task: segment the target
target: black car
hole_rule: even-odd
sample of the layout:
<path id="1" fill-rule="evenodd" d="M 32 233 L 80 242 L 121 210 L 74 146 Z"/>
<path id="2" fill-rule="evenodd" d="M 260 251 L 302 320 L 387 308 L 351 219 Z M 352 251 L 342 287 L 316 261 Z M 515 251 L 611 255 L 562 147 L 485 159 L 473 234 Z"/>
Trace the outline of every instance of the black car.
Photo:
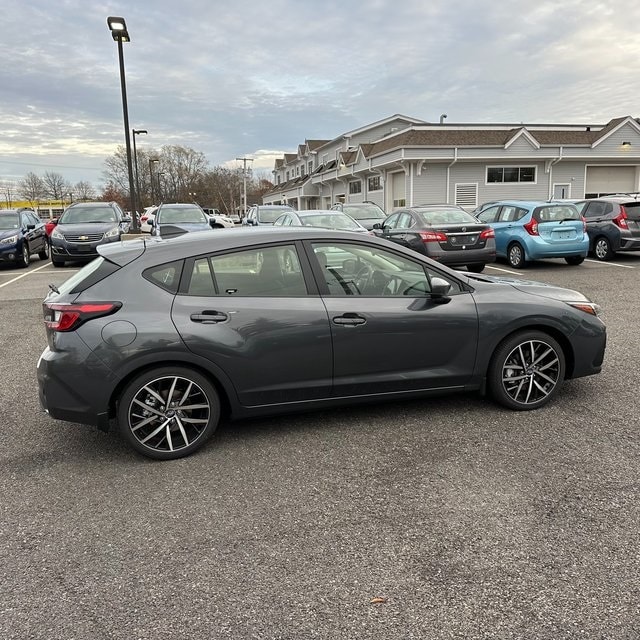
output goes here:
<path id="1" fill-rule="evenodd" d="M 31 255 L 35 253 L 43 260 L 47 260 L 49 256 L 49 245 L 44 223 L 32 209 L 26 208 L 0 210 L 0 262 L 9 262 L 21 267 L 29 266 Z"/>
<path id="2" fill-rule="evenodd" d="M 362 203 L 337 203 L 332 206 L 332 210 L 342 211 L 357 221 L 368 230 L 372 230 L 375 224 L 385 221 L 386 215 L 382 208 L 370 201 L 366 201 Z"/>
<path id="3" fill-rule="evenodd" d="M 90 203 L 75 203 L 69 206 L 60 217 L 50 236 L 52 264 L 56 267 L 62 267 L 68 261 L 90 261 L 98 256 L 98 247 L 104 244 L 120 241 L 123 234 L 129 230 L 130 219 L 115 202 L 94 202 Z"/>
<path id="4" fill-rule="evenodd" d="M 425 205 L 398 210 L 381 224 L 377 224 L 373 227 L 385 238 L 410 248 L 449 266 L 456 267 L 464 266 L 471 272 L 482 272 L 486 264 L 496 261 L 495 233 L 489 224 L 480 222 L 459 206 L 447 205 Z"/>
<path id="5" fill-rule="evenodd" d="M 603 360 L 607 333 L 595 305 L 578 292 L 543 284 L 456 272 L 405 247 L 369 235 L 307 227 L 271 227 L 254 229 L 240 228 L 212 234 L 187 234 L 170 240 L 154 239 L 100 246 L 100 256 L 48 295 L 43 305 L 48 345 L 37 364 L 40 401 L 52 417 L 107 428 L 115 420 L 123 435 L 136 450 L 150 457 L 171 460 L 199 449 L 215 430 L 222 416 L 237 418 L 373 401 L 409 398 L 445 392 L 487 390 L 496 401 L 516 411 L 544 407 L 559 391 L 564 380 L 599 373 Z"/>
<path id="6" fill-rule="evenodd" d="M 586 222 L 586 228 L 589 238 L 590 251 L 598 260 L 605 261 L 613 258 L 617 252 L 626 251 L 640 251 L 640 204 L 639 193 L 630 195 L 618 195 L 580 201 L 576 202 L 575 206 L 580 210 Z"/>

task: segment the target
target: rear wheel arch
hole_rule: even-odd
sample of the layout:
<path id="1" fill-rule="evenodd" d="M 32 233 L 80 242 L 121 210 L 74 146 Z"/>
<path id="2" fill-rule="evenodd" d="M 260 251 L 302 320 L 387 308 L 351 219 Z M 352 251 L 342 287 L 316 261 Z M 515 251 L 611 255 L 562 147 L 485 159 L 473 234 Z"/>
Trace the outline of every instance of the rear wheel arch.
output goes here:
<path id="1" fill-rule="evenodd" d="M 226 386 L 221 380 L 221 376 L 217 376 L 208 368 L 200 364 L 197 364 L 190 360 L 170 359 L 172 360 L 160 360 L 145 363 L 128 371 L 117 384 L 112 393 L 109 402 L 109 418 L 113 419 L 117 417 L 119 401 L 131 381 L 141 375 L 157 369 L 175 366 L 184 369 L 190 369 L 206 378 L 214 387 L 218 394 L 221 406 L 221 418 L 229 417 L 233 411 L 233 405 L 231 397 L 231 392 L 229 388 L 230 382 Z"/>

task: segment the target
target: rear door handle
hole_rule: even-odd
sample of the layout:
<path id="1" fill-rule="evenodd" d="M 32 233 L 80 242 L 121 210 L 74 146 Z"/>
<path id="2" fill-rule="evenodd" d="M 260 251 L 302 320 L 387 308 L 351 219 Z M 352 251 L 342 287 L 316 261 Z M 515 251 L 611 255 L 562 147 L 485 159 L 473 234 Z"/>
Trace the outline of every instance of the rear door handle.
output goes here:
<path id="1" fill-rule="evenodd" d="M 229 316 L 225 313 L 219 312 L 212 310 L 206 310 L 199 314 L 191 314 L 190 317 L 191 321 L 196 322 L 207 324 L 211 324 L 223 322 L 229 319 Z"/>
<path id="2" fill-rule="evenodd" d="M 366 323 L 366 319 L 363 317 L 355 313 L 345 313 L 344 315 L 335 317 L 333 318 L 333 322 L 338 325 L 347 326 L 356 326 L 361 325 Z"/>

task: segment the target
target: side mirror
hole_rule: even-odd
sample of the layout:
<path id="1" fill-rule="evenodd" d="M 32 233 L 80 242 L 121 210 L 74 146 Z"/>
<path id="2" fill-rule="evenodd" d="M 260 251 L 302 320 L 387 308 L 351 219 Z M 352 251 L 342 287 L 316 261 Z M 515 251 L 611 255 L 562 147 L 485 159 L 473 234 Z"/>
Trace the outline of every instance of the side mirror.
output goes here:
<path id="1" fill-rule="evenodd" d="M 449 301 L 450 299 L 448 295 L 451 289 L 451 284 L 446 280 L 442 278 L 436 277 L 431 278 L 431 292 L 432 298 L 434 302 L 439 302 L 444 303 Z"/>
<path id="2" fill-rule="evenodd" d="M 33 230 L 37 227 L 36 226 L 35 224 L 27 224 L 26 228 L 28 229 L 26 230 Z"/>
<path id="3" fill-rule="evenodd" d="M 376 230 L 382 230 L 384 227 L 384 225 L 380 223 L 374 223 L 372 228 Z"/>

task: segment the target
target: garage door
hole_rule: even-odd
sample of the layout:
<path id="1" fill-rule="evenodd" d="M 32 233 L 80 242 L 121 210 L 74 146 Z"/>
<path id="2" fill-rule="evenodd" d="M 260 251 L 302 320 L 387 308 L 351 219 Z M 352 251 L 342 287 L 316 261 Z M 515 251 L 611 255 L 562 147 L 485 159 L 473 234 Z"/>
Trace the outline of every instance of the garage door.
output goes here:
<path id="1" fill-rule="evenodd" d="M 585 193 L 586 197 L 596 197 L 603 194 L 616 193 L 633 192 L 637 190 L 636 185 L 636 166 L 630 166 L 617 167 L 613 166 L 599 166 L 597 167 L 587 167 L 587 173 Z"/>

